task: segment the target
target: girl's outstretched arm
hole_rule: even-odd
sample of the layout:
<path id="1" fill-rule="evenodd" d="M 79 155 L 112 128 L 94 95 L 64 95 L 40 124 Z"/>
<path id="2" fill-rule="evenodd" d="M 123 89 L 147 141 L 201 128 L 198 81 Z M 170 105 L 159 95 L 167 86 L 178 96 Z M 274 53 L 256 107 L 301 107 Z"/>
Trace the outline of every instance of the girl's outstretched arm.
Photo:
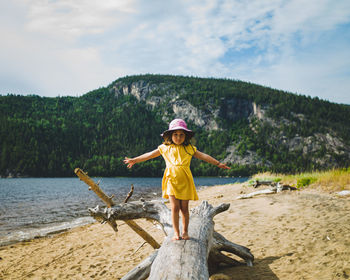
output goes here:
<path id="1" fill-rule="evenodd" d="M 227 164 L 222 163 L 209 155 L 204 153 L 197 150 L 193 156 L 199 159 L 207 162 L 217 166 L 218 167 L 224 169 L 232 169 L 226 165 Z"/>
<path id="2" fill-rule="evenodd" d="M 142 162 L 157 157 L 161 155 L 158 149 L 156 149 L 152 151 L 141 155 L 137 157 L 133 158 L 131 158 L 125 157 L 124 162 L 126 165 L 127 163 L 127 167 L 130 168 L 136 163 Z"/>

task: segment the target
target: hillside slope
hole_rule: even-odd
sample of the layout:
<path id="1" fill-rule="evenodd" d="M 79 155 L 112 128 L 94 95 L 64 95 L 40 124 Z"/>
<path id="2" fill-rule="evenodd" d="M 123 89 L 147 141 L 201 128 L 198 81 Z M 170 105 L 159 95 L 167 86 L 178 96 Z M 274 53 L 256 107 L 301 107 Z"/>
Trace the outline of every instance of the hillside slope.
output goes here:
<path id="1" fill-rule="evenodd" d="M 63 97 L 51 98 L 35 96 L 19 96 L 9 95 L 0 97 L 1 146 L 0 155 L 0 175 L 5 176 L 13 175 L 38 176 L 72 176 L 74 167 L 80 167 L 88 171 L 90 175 L 109 176 L 160 176 L 165 165 L 160 158 L 138 165 L 131 171 L 126 169 L 122 162 L 123 156 L 133 156 L 156 148 L 161 142 L 160 133 L 167 128 L 168 122 L 176 117 L 185 119 L 190 127 L 196 132 L 195 144 L 200 150 L 210 154 L 227 163 L 233 167 L 231 171 L 222 171 L 205 163 L 193 159 L 192 168 L 195 175 L 247 175 L 259 171 L 292 172 L 328 169 L 334 167 L 345 167 L 350 165 L 350 106 L 332 103 L 313 98 L 288 93 L 244 82 L 222 79 L 209 79 L 164 75 L 142 75 L 120 78 L 108 86 L 90 92 L 80 97 Z"/>

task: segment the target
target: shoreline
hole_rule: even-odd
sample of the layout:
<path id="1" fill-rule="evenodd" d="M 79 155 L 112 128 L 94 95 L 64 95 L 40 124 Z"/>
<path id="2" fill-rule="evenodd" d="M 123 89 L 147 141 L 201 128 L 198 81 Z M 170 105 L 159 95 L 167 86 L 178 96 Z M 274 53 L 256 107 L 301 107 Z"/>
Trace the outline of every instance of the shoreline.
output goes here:
<path id="1" fill-rule="evenodd" d="M 236 200 L 237 196 L 257 190 L 242 183 L 212 186 L 198 190 L 200 201 L 190 202 L 190 209 L 196 206 L 204 199 L 214 206 L 224 203 L 230 203 L 230 209 L 214 217 L 215 225 L 214 229 L 232 242 L 248 247 L 255 257 L 254 267 L 243 266 L 224 268 L 217 272 L 223 275 L 221 279 L 261 279 L 265 280 L 290 279 L 348 279 L 350 275 L 350 258 L 348 253 L 350 249 L 350 198 L 338 198 L 332 194 L 314 189 L 306 189 L 298 191 L 286 191 L 278 194 L 264 195 L 249 199 Z M 84 279 L 88 278 L 103 279 L 119 279 L 137 265 L 154 250 L 147 244 L 122 221 L 117 221 L 119 231 L 115 234 L 108 224 L 102 225 L 97 222 L 71 229 L 62 233 L 0 247 L 0 279 Z M 160 244 L 165 236 L 153 223 L 141 219 L 136 222 L 153 236 Z"/>
<path id="2" fill-rule="evenodd" d="M 23 217 L 18 216 L 21 222 L 17 225 L 16 223 L 15 216 L 11 216 L 11 221 L 15 223 L 13 226 L 5 220 L 2 228 L 1 225 L 2 220 L 0 218 L 0 247 L 15 244 L 18 242 L 27 241 L 53 235 L 79 226 L 94 222 L 94 219 L 89 215 L 88 208 L 98 205 L 104 207 L 105 204 L 92 192 L 88 193 L 88 186 L 84 183 L 79 181 L 79 178 L 73 181 L 79 182 L 80 186 L 75 183 L 74 187 L 79 187 L 82 195 L 88 196 L 94 200 L 94 202 L 89 204 L 85 203 L 85 207 L 79 207 L 76 200 L 67 201 L 73 205 L 72 212 L 69 212 L 69 208 L 65 209 L 68 215 L 64 216 L 58 214 L 56 219 L 56 214 L 62 210 L 51 207 L 46 207 L 46 212 L 42 213 L 44 216 L 31 212 L 31 214 Z M 155 191 L 153 187 L 151 192 L 147 191 L 147 188 L 137 187 L 131 200 L 137 200 L 142 197 L 147 200 L 152 199 L 162 200 L 161 195 L 159 192 L 160 188 Z M 199 191 L 204 188 L 212 187 L 211 179 L 205 178 L 204 183 L 208 183 L 208 185 L 203 185 L 203 178 L 197 178 L 199 185 L 196 189 Z M 121 203 L 124 199 L 124 194 L 117 195 L 113 193 L 117 196 L 114 200 L 115 203 Z M 232 178 L 223 181 L 235 182 L 235 180 L 240 180 L 240 178 Z M 21 210 L 24 215 L 29 214 L 22 206 Z M 161 178 L 156 178 L 159 182 L 156 183 L 161 183 Z M 40 209 L 40 204 L 34 205 Z M 25 177 L 18 180 L 27 180 Z M 60 207 L 65 207 L 61 202 Z M 111 192 L 107 188 L 107 192 L 114 194 Z M 50 216 L 50 213 L 57 213 Z M 213 180 L 218 180 L 214 176 Z M 75 211 L 79 211 L 78 216 Z M 126 195 L 129 190 L 124 192 Z M 32 178 L 33 180 L 37 180 L 37 178 Z M 42 217 L 39 219 L 35 218 L 37 217 Z M 64 184 L 58 181 L 57 183 Z M 57 180 L 57 178 L 52 179 Z"/>
<path id="3" fill-rule="evenodd" d="M 6 246 L 13 245 L 22 242 L 30 242 L 31 240 L 54 236 L 58 234 L 66 232 L 76 228 L 95 223 L 96 222 L 92 217 L 88 216 L 84 216 L 68 221 L 53 223 L 49 226 L 43 227 L 32 228 L 28 230 L 17 230 L 11 233 L 11 235 L 7 236 L 0 237 L 0 248 Z"/>

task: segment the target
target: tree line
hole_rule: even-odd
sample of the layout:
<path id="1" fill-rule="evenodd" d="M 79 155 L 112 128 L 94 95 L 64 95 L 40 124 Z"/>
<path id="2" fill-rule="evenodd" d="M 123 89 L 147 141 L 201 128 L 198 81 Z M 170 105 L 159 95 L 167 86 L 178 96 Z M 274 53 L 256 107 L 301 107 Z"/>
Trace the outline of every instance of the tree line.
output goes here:
<path id="1" fill-rule="evenodd" d="M 23 96 L 9 94 L 5 96 L 0 96 L 0 137 L 1 141 L 0 160 L 0 175 L 47 177 L 73 176 L 73 168 L 80 167 L 93 176 L 161 176 L 165 166 L 163 160 L 159 158 L 137 165 L 131 170 L 127 169 L 123 163 L 124 156 L 134 156 L 156 148 L 162 141 L 160 134 L 168 125 L 162 118 L 168 108 L 158 107 L 152 109 L 143 102 L 139 102 L 134 96 L 128 95 L 116 96 L 112 89 L 116 82 L 127 84 L 142 80 L 160 87 L 151 94 L 156 95 L 166 95 L 170 91 L 178 92 L 181 98 L 187 100 L 194 106 L 202 110 L 207 110 L 209 105 L 220 110 L 224 101 L 230 98 L 238 98 L 265 105 L 268 109 L 267 116 L 272 119 L 285 118 L 296 124 L 282 127 L 285 137 L 292 137 L 298 135 L 306 137 L 318 133 L 334 132 L 345 144 L 350 146 L 350 106 L 332 103 L 318 99 L 289 93 L 245 82 L 226 79 L 217 79 L 162 75 L 141 75 L 121 78 L 107 86 L 92 91 L 80 97 L 58 97 L 52 98 L 33 95 Z M 224 172 L 210 165 L 194 159 L 192 165 L 193 175 L 219 175 L 246 176 L 259 171 L 294 172 L 311 170 L 320 168 L 310 157 L 322 156 L 323 149 L 319 151 L 320 155 L 304 155 L 290 151 L 270 136 L 277 133 L 276 128 L 256 121 L 254 132 L 251 128 L 252 120 L 247 119 L 231 120 L 220 117 L 216 120 L 222 129 L 213 134 L 190 122 L 189 126 L 196 132 L 196 145 L 199 149 L 216 157 L 221 160 L 226 157 L 226 150 L 229 145 L 236 143 L 242 156 L 252 149 L 262 158 L 273 165 L 245 166 L 231 163 L 233 169 Z M 349 158 L 334 154 L 334 165 L 349 165 Z M 300 119 L 296 114 L 303 114 L 305 119 Z"/>

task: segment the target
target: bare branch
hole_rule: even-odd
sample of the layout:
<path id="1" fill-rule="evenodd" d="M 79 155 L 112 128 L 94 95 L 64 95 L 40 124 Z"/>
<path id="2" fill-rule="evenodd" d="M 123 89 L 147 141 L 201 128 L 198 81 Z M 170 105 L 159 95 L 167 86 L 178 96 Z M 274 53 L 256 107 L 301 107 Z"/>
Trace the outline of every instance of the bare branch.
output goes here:
<path id="1" fill-rule="evenodd" d="M 124 204 L 125 202 L 126 204 L 132 195 L 134 190 L 134 186 L 135 185 L 131 184 L 131 189 L 128 194 L 124 201 Z"/>

